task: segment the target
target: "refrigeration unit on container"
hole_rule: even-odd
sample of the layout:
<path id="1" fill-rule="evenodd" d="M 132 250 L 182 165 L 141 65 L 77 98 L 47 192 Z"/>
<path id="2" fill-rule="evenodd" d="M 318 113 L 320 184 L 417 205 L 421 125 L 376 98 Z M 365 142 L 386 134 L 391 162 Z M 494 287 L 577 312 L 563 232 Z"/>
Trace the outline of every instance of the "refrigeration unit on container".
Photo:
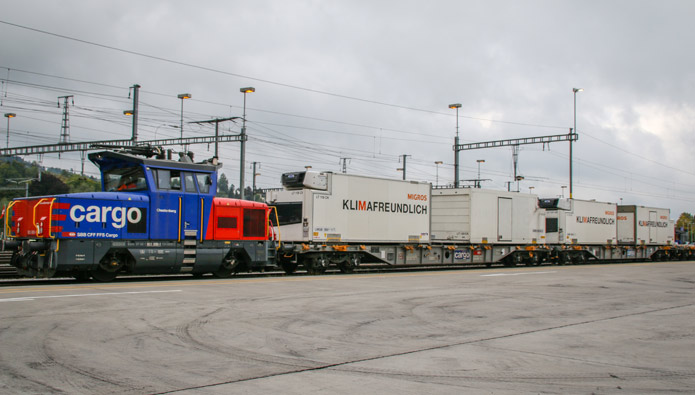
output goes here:
<path id="1" fill-rule="evenodd" d="M 466 188 L 456 189 L 433 189 L 432 194 L 432 240 L 439 242 L 455 242 L 475 244 L 528 244 L 545 243 L 545 210 L 539 209 L 537 195 L 493 190 Z"/>
<path id="2" fill-rule="evenodd" d="M 669 209 L 648 207 L 632 205 L 623 205 L 617 207 L 618 238 L 618 242 L 622 244 L 647 245 L 667 245 L 673 243 L 674 231 Z"/>
<path id="3" fill-rule="evenodd" d="M 615 245 L 617 241 L 617 205 L 613 203 L 561 198 L 539 199 L 539 207 L 546 209 L 546 243 L 552 245 L 558 244 L 563 245 L 577 244 L 590 245 Z"/>
<path id="4" fill-rule="evenodd" d="M 283 241 L 290 242 L 325 243 L 428 243 L 430 239 L 430 183 L 386 179 L 339 173 L 306 171 L 308 172 L 286 173 L 282 178 L 285 189 L 268 191 L 266 198 L 268 204 L 277 208 L 280 234 Z"/>

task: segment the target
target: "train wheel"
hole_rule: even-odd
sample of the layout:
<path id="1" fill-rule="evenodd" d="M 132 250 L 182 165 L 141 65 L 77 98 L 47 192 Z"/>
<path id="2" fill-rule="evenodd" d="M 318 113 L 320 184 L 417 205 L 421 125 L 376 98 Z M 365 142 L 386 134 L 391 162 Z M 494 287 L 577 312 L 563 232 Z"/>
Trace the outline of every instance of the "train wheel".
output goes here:
<path id="1" fill-rule="evenodd" d="M 91 277 L 95 280 L 99 282 L 109 282 L 115 279 L 117 275 L 117 272 L 113 271 L 108 271 L 101 267 L 101 264 L 97 269 L 90 272 Z"/>
<path id="2" fill-rule="evenodd" d="M 230 255 L 224 259 L 222 263 L 216 271 L 212 273 L 214 277 L 219 278 L 230 278 L 237 268 L 238 264 L 239 264 L 239 260 L 234 257 L 234 255 Z"/>
<path id="3" fill-rule="evenodd" d="M 328 265 L 328 261 L 325 257 L 320 256 L 314 257 L 307 259 L 305 264 L 308 274 L 323 274 L 326 270 Z"/>
<path id="4" fill-rule="evenodd" d="M 571 263 L 571 260 L 569 254 L 565 253 L 561 253 L 558 257 L 558 262 L 557 260 L 558 265 L 566 265 Z"/>
<path id="5" fill-rule="evenodd" d="M 355 269 L 359 264 L 360 263 L 360 259 L 359 255 L 354 257 L 349 257 L 339 263 L 338 262 L 338 267 L 342 273 L 353 273 Z"/>
<path id="6" fill-rule="evenodd" d="M 296 270 L 298 266 L 299 265 L 295 262 L 290 261 L 286 261 L 281 263 L 282 268 L 286 274 L 291 274 L 295 273 Z"/>
<path id="7" fill-rule="evenodd" d="M 124 266 L 124 261 L 115 253 L 101 260 L 97 268 L 97 269 L 90 272 L 92 278 L 97 281 L 102 282 L 109 282 L 116 278 L 118 271 Z"/>
<path id="8" fill-rule="evenodd" d="M 583 253 L 581 253 L 575 257 L 574 262 L 574 263 L 579 264 L 586 264 L 587 262 L 587 258 L 585 254 Z"/>
<path id="9" fill-rule="evenodd" d="M 214 277 L 219 278 L 227 278 L 231 277 L 235 269 L 226 267 L 219 267 L 217 271 L 213 272 L 212 273 Z"/>

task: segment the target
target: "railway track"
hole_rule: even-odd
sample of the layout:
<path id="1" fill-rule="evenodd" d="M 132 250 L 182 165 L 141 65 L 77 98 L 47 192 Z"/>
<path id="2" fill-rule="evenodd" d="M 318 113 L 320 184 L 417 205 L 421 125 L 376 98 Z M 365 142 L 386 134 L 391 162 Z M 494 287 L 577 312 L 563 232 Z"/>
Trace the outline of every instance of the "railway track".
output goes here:
<path id="1" fill-rule="evenodd" d="M 422 266 L 416 265 L 414 266 L 390 267 L 386 266 L 364 267 L 359 268 L 352 273 L 343 273 L 337 269 L 329 269 L 322 275 L 347 275 L 356 274 L 431 271 L 497 269 L 509 269 L 527 267 L 527 265 L 511 266 L 495 265 L 491 266 L 483 265 L 462 265 Z M 0 287 L 17 286 L 27 286 L 55 284 L 91 283 L 95 280 L 77 280 L 72 277 L 36 278 L 19 276 L 14 268 L 9 266 L 8 273 L 12 272 L 15 274 L 5 275 L 0 275 Z M 118 277 L 110 283 L 123 282 L 164 281 L 189 280 L 194 279 L 188 274 L 131 274 Z M 317 276 L 302 270 L 289 274 L 279 269 L 270 271 L 258 272 L 242 272 L 232 275 L 229 279 L 257 278 L 264 277 L 290 277 Z M 224 279 L 208 275 L 196 278 L 201 281 L 212 281 Z M 554 264 L 532 265 L 539 268 L 548 268 L 558 266 Z M 611 262 L 610 265 L 635 263 L 638 261 L 622 261 L 618 262 Z M 603 265 L 609 263 L 588 262 L 583 265 L 599 264 Z"/>

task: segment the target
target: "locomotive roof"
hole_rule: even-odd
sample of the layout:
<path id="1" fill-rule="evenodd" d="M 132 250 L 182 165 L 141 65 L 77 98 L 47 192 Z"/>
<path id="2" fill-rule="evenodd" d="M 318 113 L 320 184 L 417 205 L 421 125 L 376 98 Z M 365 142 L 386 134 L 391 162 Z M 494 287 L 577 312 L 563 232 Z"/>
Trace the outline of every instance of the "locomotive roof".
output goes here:
<path id="1" fill-rule="evenodd" d="M 196 163 L 174 160 L 150 158 L 121 152 L 111 151 L 102 151 L 100 152 L 90 153 L 87 158 L 100 168 L 104 167 L 109 168 L 125 163 L 130 163 L 141 164 L 153 167 L 162 167 L 196 171 L 214 172 L 221 165 L 217 165 L 210 163 Z"/>

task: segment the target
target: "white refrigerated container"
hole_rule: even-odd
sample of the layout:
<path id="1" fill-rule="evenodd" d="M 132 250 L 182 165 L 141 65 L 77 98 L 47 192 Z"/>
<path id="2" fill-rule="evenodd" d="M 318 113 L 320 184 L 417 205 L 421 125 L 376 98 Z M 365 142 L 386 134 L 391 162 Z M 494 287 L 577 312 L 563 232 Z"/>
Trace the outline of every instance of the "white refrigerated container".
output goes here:
<path id="1" fill-rule="evenodd" d="M 617 244 L 617 205 L 613 203 L 573 199 L 552 198 L 552 199 L 540 199 L 540 206 L 546 209 L 546 240 L 548 244 Z"/>
<path id="2" fill-rule="evenodd" d="M 483 243 L 498 244 L 525 244 L 544 243 L 545 235 L 545 210 L 538 208 L 538 199 L 536 195 L 513 192 L 468 188 L 458 188 L 454 189 L 433 189 L 432 194 L 432 240 L 439 242 L 459 242 L 475 244 Z"/>
<path id="3" fill-rule="evenodd" d="M 388 179 L 338 173 L 309 171 L 283 174 L 284 189 L 267 191 L 266 200 L 269 205 L 277 207 L 279 215 L 280 235 L 283 241 L 300 242 L 392 243 L 430 242 L 430 191 L 431 187 L 429 183 Z"/>
<path id="4" fill-rule="evenodd" d="M 651 245 L 665 245 L 673 242 L 674 226 L 670 219 L 670 210 L 668 209 L 631 205 L 618 206 L 618 242 L 624 244 Z"/>

